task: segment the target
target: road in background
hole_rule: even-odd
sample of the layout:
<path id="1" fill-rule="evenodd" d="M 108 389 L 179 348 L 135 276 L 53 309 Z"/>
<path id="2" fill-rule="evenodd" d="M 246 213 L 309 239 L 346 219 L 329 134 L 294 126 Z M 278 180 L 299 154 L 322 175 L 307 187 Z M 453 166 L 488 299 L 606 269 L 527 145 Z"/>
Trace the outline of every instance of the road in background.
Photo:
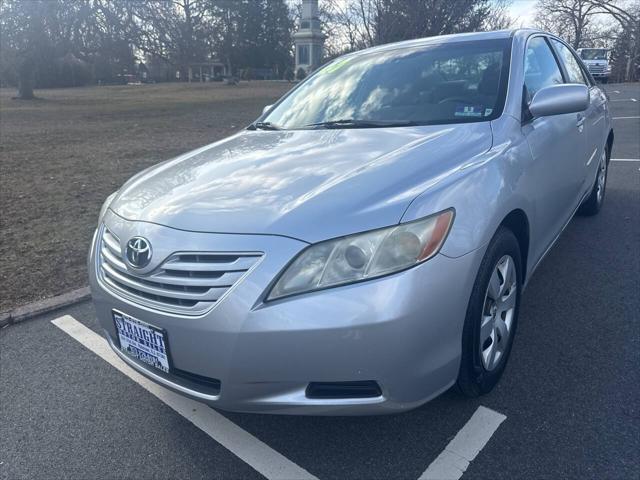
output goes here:
<path id="1" fill-rule="evenodd" d="M 574 219 L 534 276 L 524 296 L 512 356 L 501 382 L 492 393 L 474 401 L 449 392 L 416 410 L 399 415 L 375 417 L 294 417 L 221 413 L 224 417 L 310 474 L 322 479 L 369 478 L 419 478 L 482 406 L 507 416 L 463 475 L 463 479 L 564 478 L 640 478 L 640 366 L 640 296 L 640 84 L 606 86 L 611 96 L 615 130 L 614 159 L 610 167 L 606 202 L 599 216 Z M 0 478 L 262 478 L 259 473 L 173 409 L 50 322 L 66 313 L 98 333 L 92 305 L 88 302 L 0 330 Z"/>

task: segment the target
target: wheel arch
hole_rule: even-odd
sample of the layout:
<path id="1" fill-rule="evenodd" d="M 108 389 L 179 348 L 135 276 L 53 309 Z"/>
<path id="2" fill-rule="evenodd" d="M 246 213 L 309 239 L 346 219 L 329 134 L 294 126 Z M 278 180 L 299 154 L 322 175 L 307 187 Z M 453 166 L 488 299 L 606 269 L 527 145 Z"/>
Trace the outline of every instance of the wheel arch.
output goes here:
<path id="1" fill-rule="evenodd" d="M 613 145 L 614 138 L 614 134 L 613 129 L 610 129 L 606 142 L 606 146 L 607 144 L 609 159 L 608 157 L 607 162 L 610 159 Z"/>
<path id="2" fill-rule="evenodd" d="M 500 227 L 504 227 L 510 230 L 515 235 L 520 247 L 521 255 L 521 261 L 523 270 L 522 275 L 522 279 L 523 285 L 526 281 L 528 272 L 528 265 L 530 238 L 530 227 L 528 218 L 523 209 L 516 208 L 506 215 L 500 224 Z"/>

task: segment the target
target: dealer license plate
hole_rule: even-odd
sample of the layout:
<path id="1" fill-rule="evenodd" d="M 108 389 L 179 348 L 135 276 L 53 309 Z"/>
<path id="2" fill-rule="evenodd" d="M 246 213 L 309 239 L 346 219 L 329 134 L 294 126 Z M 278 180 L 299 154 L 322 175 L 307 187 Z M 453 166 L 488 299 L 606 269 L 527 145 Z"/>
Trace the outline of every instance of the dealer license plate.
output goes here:
<path id="1" fill-rule="evenodd" d="M 167 342 L 166 333 L 161 329 L 153 326 L 116 310 L 112 310 L 113 317 L 117 332 L 121 351 L 130 356 L 142 362 L 158 369 L 166 373 L 169 373 L 169 360 L 167 350 Z"/>

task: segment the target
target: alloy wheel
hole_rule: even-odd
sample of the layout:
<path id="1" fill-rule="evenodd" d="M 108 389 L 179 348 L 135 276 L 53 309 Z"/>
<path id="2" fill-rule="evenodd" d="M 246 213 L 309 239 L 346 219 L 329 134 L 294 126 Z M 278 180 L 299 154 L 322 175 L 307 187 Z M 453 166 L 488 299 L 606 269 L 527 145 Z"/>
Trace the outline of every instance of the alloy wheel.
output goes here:
<path id="1" fill-rule="evenodd" d="M 598 173 L 596 189 L 596 196 L 598 204 L 602 203 L 605 187 L 606 181 L 607 169 L 606 152 L 603 152 L 598 169 Z"/>
<path id="2" fill-rule="evenodd" d="M 513 323 L 517 297 L 517 279 L 515 263 L 511 255 L 504 255 L 497 263 L 493 270 L 485 296 L 481 320 L 480 337 L 480 350 L 483 366 L 488 371 L 495 369 L 503 358 L 508 345 Z"/>

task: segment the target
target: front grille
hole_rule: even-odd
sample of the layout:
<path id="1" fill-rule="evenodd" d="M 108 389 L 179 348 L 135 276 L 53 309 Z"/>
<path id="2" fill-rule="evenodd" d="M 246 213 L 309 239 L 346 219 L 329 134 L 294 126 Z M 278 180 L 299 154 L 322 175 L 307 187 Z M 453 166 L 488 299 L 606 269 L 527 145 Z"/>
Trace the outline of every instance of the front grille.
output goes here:
<path id="1" fill-rule="evenodd" d="M 257 253 L 174 253 L 157 268 L 148 274 L 142 275 L 130 269 L 124 260 L 120 240 L 104 226 L 99 247 L 98 274 L 105 284 L 120 294 L 138 303 L 163 311 L 192 315 L 198 315 L 207 311 L 215 305 L 233 285 L 237 283 L 262 255 Z"/>
<path id="2" fill-rule="evenodd" d="M 593 73 L 602 73 L 605 71 L 606 67 L 603 65 L 589 65 L 588 68 L 589 71 Z"/>

